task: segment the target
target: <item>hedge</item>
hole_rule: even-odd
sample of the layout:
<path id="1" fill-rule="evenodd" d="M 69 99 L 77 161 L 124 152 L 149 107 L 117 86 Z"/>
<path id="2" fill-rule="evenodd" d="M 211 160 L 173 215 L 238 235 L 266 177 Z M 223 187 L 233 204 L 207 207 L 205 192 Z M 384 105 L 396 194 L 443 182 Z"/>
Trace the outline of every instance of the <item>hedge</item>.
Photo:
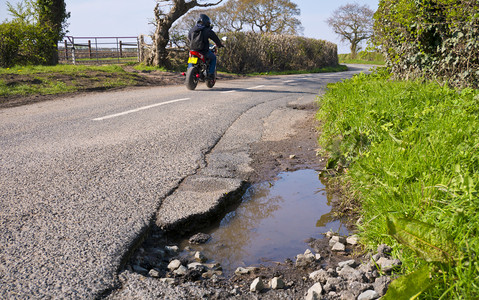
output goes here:
<path id="1" fill-rule="evenodd" d="M 445 82 L 452 86 L 477 88 L 479 84 L 479 26 L 479 1 L 475 0 L 381 0 L 375 16 L 374 35 L 374 42 L 383 53 L 386 59 L 387 64 L 398 78 L 424 77 Z"/>
<path id="2" fill-rule="evenodd" d="M 326 41 L 295 36 L 251 33 L 230 33 L 225 36 L 227 36 L 226 49 L 221 52 L 221 69 L 228 72 L 237 73 L 268 72 L 273 71 L 296 70 L 311 70 L 328 66 L 334 66 L 338 65 L 337 45 Z"/>

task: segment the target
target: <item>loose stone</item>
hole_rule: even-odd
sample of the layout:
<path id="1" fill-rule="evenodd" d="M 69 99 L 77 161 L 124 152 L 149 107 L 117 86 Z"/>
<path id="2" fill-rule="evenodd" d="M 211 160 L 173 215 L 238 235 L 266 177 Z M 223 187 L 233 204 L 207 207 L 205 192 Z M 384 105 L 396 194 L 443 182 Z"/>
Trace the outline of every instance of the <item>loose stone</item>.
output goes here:
<path id="1" fill-rule="evenodd" d="M 281 278 L 277 277 L 275 277 L 271 280 L 271 284 L 270 284 L 272 289 L 283 289 L 285 286 L 284 282 Z"/>
<path id="2" fill-rule="evenodd" d="M 336 252 L 345 251 L 346 248 L 345 245 L 339 242 L 336 242 L 332 248 L 332 251 L 338 251 Z"/>
<path id="3" fill-rule="evenodd" d="M 379 298 L 379 294 L 373 290 L 367 290 L 360 294 L 357 299 L 360 300 L 371 300 Z"/>
<path id="4" fill-rule="evenodd" d="M 171 271 L 173 271 L 177 269 L 181 266 L 181 261 L 177 259 L 174 260 L 173 260 L 168 264 L 167 268 Z"/>
<path id="5" fill-rule="evenodd" d="M 310 272 L 309 278 L 316 282 L 319 282 L 324 284 L 330 276 L 327 271 L 326 271 L 322 269 L 320 270 L 315 271 L 311 273 Z"/>
<path id="6" fill-rule="evenodd" d="M 177 255 L 179 251 L 179 247 L 177 246 L 167 246 L 166 245 L 165 250 L 169 255 L 173 256 Z"/>
<path id="7" fill-rule="evenodd" d="M 358 243 L 358 237 L 356 235 L 353 235 L 348 237 L 347 238 L 346 240 L 347 244 L 353 245 L 357 245 Z"/>
<path id="8" fill-rule="evenodd" d="M 197 270 L 203 272 L 207 268 L 206 266 L 202 264 L 197 262 L 195 262 L 188 264 L 187 267 L 189 270 Z"/>
<path id="9" fill-rule="evenodd" d="M 252 283 L 250 287 L 250 291 L 253 292 L 260 292 L 264 289 L 264 285 L 260 277 L 257 277 Z"/>
<path id="10" fill-rule="evenodd" d="M 323 289 L 320 283 L 315 283 L 308 291 L 305 300 L 318 300 L 321 298 L 321 294 Z"/>
<path id="11" fill-rule="evenodd" d="M 156 270 L 155 269 L 151 269 L 149 272 L 149 276 L 156 278 L 159 278 L 160 277 L 160 273 Z"/>
<path id="12" fill-rule="evenodd" d="M 298 256 L 297 254 L 296 262 L 295 266 L 298 268 L 306 268 L 310 266 L 316 259 L 314 255 L 312 254 L 305 255 L 303 254 L 299 254 Z"/>
<path id="13" fill-rule="evenodd" d="M 334 243 L 333 244 L 337 242 L 344 243 L 342 244 L 346 243 L 346 239 L 344 237 L 340 236 L 335 235 L 337 236 L 332 236 L 330 240 L 330 244 L 331 246 L 331 242 L 334 241 Z"/>
<path id="14" fill-rule="evenodd" d="M 172 278 L 162 278 L 161 277 L 160 282 L 166 283 L 171 285 L 175 283 L 175 280 Z"/>
<path id="15" fill-rule="evenodd" d="M 403 263 L 399 260 L 397 259 L 391 260 L 393 259 L 388 259 L 384 257 L 380 257 L 376 262 L 376 264 L 382 269 L 380 270 L 386 273 L 390 273 L 393 269 L 397 269 Z"/>
<path id="16" fill-rule="evenodd" d="M 207 259 L 201 252 L 197 251 L 194 256 L 197 261 L 202 262 L 206 262 L 207 260 Z"/>
<path id="17" fill-rule="evenodd" d="M 250 273 L 250 270 L 242 267 L 238 267 L 235 271 L 235 274 L 238 275 L 245 275 Z"/>
<path id="18" fill-rule="evenodd" d="M 187 274 L 188 270 L 185 266 L 181 265 L 181 266 L 172 272 L 177 275 L 183 276 Z"/>
<path id="19" fill-rule="evenodd" d="M 374 290 L 381 296 L 385 295 L 385 294 L 387 291 L 388 286 L 391 281 L 391 279 L 387 276 L 381 276 L 383 277 L 376 278 L 376 279 L 373 285 L 374 286 Z"/>
<path id="20" fill-rule="evenodd" d="M 189 239 L 189 243 L 192 244 L 203 244 L 207 242 L 211 237 L 210 235 L 203 233 L 198 233 L 194 235 Z"/>
<path id="21" fill-rule="evenodd" d="M 347 261 L 339 262 L 338 265 L 339 268 L 342 268 L 347 265 L 354 268 L 356 265 L 356 264 L 355 260 L 349 260 Z"/>
<path id="22" fill-rule="evenodd" d="M 385 244 L 381 244 L 380 246 L 379 244 L 377 251 L 381 258 L 382 257 L 390 257 L 392 250 L 393 249 L 389 246 Z"/>

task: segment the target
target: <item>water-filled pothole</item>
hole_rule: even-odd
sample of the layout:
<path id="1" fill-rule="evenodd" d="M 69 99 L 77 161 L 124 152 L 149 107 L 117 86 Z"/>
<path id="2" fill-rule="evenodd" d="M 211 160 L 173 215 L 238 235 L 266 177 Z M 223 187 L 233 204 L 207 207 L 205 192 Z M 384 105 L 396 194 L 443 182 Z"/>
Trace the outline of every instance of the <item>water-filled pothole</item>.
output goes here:
<path id="1" fill-rule="evenodd" d="M 293 258 L 307 248 L 305 240 L 311 237 L 316 239 L 323 238 L 322 234 L 330 230 L 345 236 L 349 233 L 345 225 L 339 220 L 335 220 L 331 211 L 331 203 L 332 197 L 327 194 L 324 184 L 319 180 L 317 171 L 311 170 L 298 170 L 300 171 L 280 173 L 274 181 L 257 184 L 250 187 L 245 194 L 239 207 L 225 216 L 218 226 L 207 231 L 212 237 L 206 244 L 190 246 L 195 250 L 200 251 L 207 257 L 221 264 L 224 272 L 231 274 L 238 267 L 243 266 L 266 265 L 272 262 L 282 262 L 287 258 Z M 181 246 L 186 247 L 188 242 L 184 241 Z"/>

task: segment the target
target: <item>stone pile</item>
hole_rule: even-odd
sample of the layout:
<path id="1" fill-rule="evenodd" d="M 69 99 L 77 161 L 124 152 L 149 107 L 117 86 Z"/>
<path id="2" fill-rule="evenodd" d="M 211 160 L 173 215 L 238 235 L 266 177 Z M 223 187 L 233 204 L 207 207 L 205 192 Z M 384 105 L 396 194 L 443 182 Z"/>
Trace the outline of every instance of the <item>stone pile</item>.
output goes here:
<path id="1" fill-rule="evenodd" d="M 395 271 L 399 271 L 402 262 L 391 257 L 391 248 L 385 245 L 380 245 L 374 255 L 370 254 L 357 257 L 351 256 L 358 242 L 357 236 L 343 237 L 327 232 L 327 239 L 312 240 L 309 244 L 313 250 L 308 249 L 303 253 L 297 255 L 295 261 L 286 262 L 284 266 L 290 266 L 287 272 L 294 272 L 300 276 L 290 277 L 287 282 L 281 272 L 268 271 L 268 267 L 240 267 L 236 269 L 234 279 L 231 283 L 224 275 L 220 263 L 205 263 L 209 260 L 203 254 L 188 247 L 182 253 L 177 246 L 169 246 L 154 248 L 140 249 L 136 257 L 127 268 L 130 271 L 159 281 L 175 288 L 193 283 L 203 282 L 217 293 L 221 291 L 226 298 L 232 298 L 245 299 L 250 296 L 262 299 L 296 299 L 302 297 L 307 300 L 316 299 L 377 299 L 384 295 Z M 198 235 L 190 240 L 191 244 L 205 243 L 210 237 L 204 235 Z"/>
<path id="2" fill-rule="evenodd" d="M 309 289 L 305 298 L 306 300 L 319 299 L 356 299 L 361 300 L 372 299 L 376 299 L 384 295 L 391 280 L 392 272 L 400 270 L 401 260 L 391 258 L 391 253 L 392 249 L 386 245 L 380 245 L 376 253 L 363 263 L 359 263 L 353 259 L 342 261 L 338 263 L 336 268 L 319 269 L 309 274 L 309 278 L 315 282 Z M 333 252 L 339 252 L 346 251 L 348 245 L 352 246 L 357 244 L 358 240 L 356 236 L 352 236 L 347 238 L 328 233 L 329 245 Z M 304 255 L 298 255 L 296 266 L 305 267 L 302 261 L 298 266 L 298 259 L 304 260 Z"/>

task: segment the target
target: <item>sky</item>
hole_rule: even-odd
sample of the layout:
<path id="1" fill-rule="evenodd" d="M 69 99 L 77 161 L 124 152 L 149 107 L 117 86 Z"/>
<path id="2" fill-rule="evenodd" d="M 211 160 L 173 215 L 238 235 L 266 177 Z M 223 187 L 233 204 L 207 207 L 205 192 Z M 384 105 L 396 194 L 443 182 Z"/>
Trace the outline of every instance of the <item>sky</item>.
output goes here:
<path id="1" fill-rule="evenodd" d="M 69 31 L 67 35 L 87 37 L 112 37 L 137 36 L 141 34 L 151 34 L 154 29 L 153 25 L 149 24 L 153 17 L 153 10 L 157 1 L 154 0 L 65 0 L 67 11 L 71 13 L 71 17 L 66 21 L 70 24 L 67 29 Z M 307 37 L 326 40 L 338 44 L 338 53 L 350 53 L 348 43 L 341 43 L 339 38 L 327 25 L 326 20 L 332 15 L 333 11 L 343 5 L 350 3 L 367 4 L 371 9 L 376 10 L 380 0 L 290 0 L 297 4 L 301 11 L 300 19 L 304 28 L 303 36 Z M 9 16 L 7 12 L 6 0 L 0 0 L 0 22 L 5 21 Z M 9 2 L 14 5 L 21 0 L 10 0 Z"/>

